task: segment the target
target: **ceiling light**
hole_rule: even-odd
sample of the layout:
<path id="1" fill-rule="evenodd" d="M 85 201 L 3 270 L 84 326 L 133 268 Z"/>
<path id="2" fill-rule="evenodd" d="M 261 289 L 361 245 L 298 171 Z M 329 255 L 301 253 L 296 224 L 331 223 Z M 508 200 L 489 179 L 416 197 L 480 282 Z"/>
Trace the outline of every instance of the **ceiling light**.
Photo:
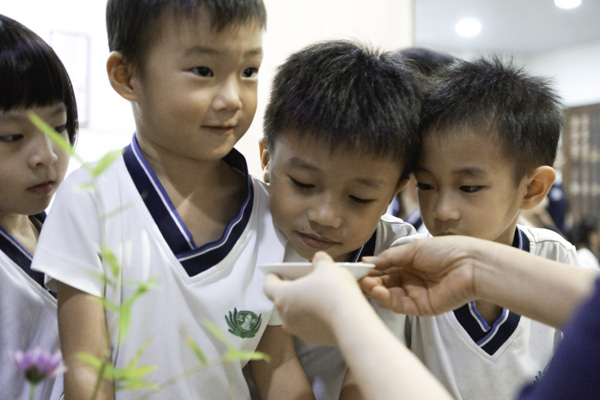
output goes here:
<path id="1" fill-rule="evenodd" d="M 481 24 L 477 19 L 473 18 L 464 18 L 457 23 L 455 27 L 456 32 L 461 36 L 466 37 L 473 37 L 479 34 L 481 30 Z"/>
<path id="2" fill-rule="evenodd" d="M 581 0 L 554 0 L 555 5 L 560 8 L 565 9 L 570 9 L 575 8 L 581 5 Z"/>

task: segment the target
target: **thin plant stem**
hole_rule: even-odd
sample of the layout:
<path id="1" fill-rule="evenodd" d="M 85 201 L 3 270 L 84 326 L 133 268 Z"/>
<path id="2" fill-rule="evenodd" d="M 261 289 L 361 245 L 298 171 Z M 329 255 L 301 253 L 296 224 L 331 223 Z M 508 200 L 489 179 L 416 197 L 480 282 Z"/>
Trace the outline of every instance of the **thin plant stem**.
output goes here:
<path id="1" fill-rule="evenodd" d="M 96 400 L 97 397 L 100 389 L 101 381 L 103 380 L 104 376 L 104 372 L 107 366 L 107 362 L 103 361 L 98 372 L 97 378 L 94 387 L 91 400 Z"/>

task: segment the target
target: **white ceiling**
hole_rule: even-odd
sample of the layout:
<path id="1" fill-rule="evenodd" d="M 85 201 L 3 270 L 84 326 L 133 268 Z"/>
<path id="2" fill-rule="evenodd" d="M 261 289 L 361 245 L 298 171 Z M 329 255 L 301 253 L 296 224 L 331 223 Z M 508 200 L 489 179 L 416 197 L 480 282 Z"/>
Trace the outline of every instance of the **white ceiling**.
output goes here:
<path id="1" fill-rule="evenodd" d="M 528 57 L 540 52 L 552 50 L 600 40 L 600 0 L 582 0 L 582 4 L 577 9 L 565 10 L 557 8 L 552 0 L 415 0 L 415 45 L 457 54 L 498 52 L 512 54 L 517 56 Z M 482 31 L 476 38 L 461 38 L 454 32 L 454 25 L 463 17 L 477 17 L 482 25 Z"/>

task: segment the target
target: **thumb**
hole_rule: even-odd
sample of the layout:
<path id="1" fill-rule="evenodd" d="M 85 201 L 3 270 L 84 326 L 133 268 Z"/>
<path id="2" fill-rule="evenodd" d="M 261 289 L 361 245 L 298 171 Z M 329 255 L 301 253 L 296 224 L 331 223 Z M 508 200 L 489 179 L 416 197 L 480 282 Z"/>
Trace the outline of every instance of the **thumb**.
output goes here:
<path id="1" fill-rule="evenodd" d="M 290 282 L 283 281 L 278 275 L 272 273 L 267 275 L 264 285 L 264 291 L 267 296 L 273 301 L 276 294 L 278 290 Z"/>
<path id="2" fill-rule="evenodd" d="M 328 264 L 334 262 L 330 255 L 323 251 L 318 251 L 314 256 L 312 261 L 315 269 L 322 265 Z"/>

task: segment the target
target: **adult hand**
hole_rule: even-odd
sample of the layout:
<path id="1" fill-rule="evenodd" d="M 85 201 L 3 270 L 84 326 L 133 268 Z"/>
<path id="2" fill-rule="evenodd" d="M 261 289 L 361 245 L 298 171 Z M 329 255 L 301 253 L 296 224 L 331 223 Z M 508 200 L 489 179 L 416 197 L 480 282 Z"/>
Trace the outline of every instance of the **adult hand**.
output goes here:
<path id="1" fill-rule="evenodd" d="M 458 236 L 421 239 L 406 244 L 388 249 L 377 256 L 364 258 L 365 262 L 375 263 L 376 269 L 373 275 L 363 278 L 360 283 L 362 289 L 368 295 L 381 307 L 390 309 L 396 312 L 410 315 L 431 316 L 455 309 L 475 299 L 475 256 L 478 250 L 484 251 L 489 242 Z"/>
<path id="2" fill-rule="evenodd" d="M 333 327 L 339 315 L 347 316 L 357 302 L 366 302 L 355 279 L 351 273 L 344 268 L 336 266 L 330 256 L 323 252 L 317 252 L 313 258 L 314 270 L 309 274 L 293 281 L 284 281 L 274 274 L 269 274 L 266 279 L 264 289 L 266 294 L 274 303 L 279 313 L 284 329 L 306 341 L 318 344 L 334 345 L 336 341 Z M 346 323 L 339 321 L 340 325 Z"/>

